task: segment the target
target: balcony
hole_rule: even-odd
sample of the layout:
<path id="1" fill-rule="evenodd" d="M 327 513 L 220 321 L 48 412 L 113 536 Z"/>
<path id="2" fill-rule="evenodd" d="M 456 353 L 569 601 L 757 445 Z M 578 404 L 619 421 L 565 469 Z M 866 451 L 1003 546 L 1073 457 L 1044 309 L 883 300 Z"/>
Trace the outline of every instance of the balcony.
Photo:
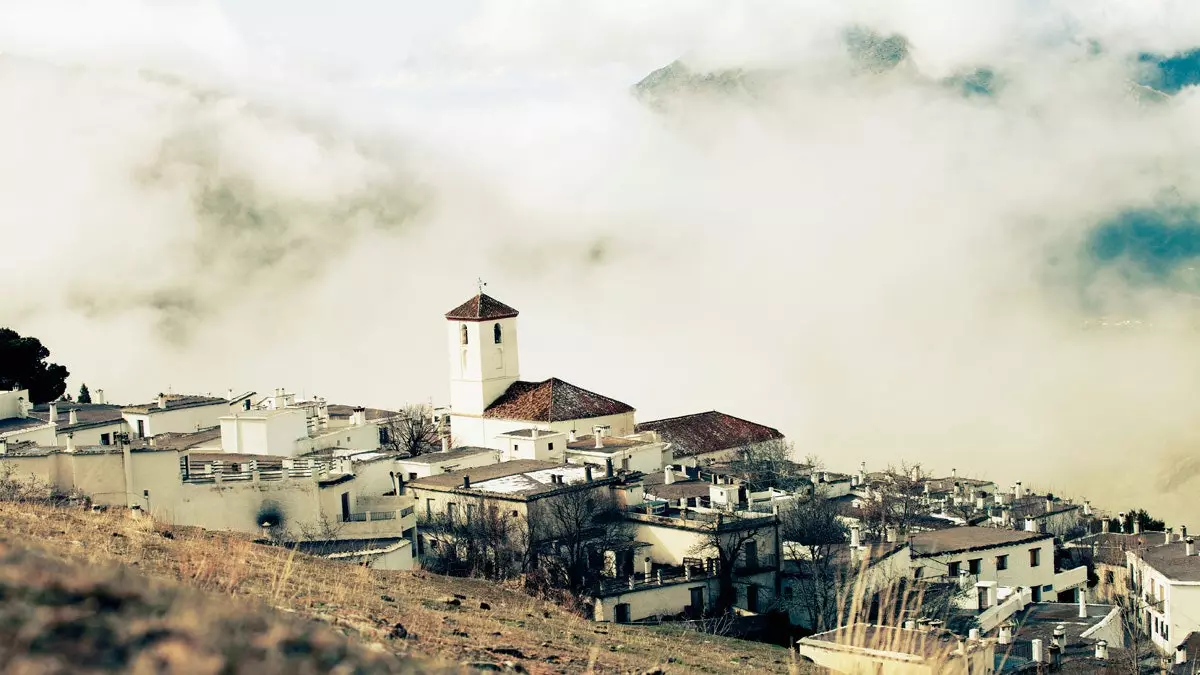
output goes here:
<path id="1" fill-rule="evenodd" d="M 1076 588 L 1085 587 L 1087 580 L 1087 568 L 1084 566 L 1074 568 L 1055 573 L 1054 578 L 1054 588 L 1056 592 L 1060 592 Z"/>
<path id="2" fill-rule="evenodd" d="M 339 514 L 336 536 L 337 539 L 346 539 L 400 537 L 407 530 L 415 526 L 414 510 L 412 506 L 401 509 L 386 511 L 368 511 L 357 513 Z"/>

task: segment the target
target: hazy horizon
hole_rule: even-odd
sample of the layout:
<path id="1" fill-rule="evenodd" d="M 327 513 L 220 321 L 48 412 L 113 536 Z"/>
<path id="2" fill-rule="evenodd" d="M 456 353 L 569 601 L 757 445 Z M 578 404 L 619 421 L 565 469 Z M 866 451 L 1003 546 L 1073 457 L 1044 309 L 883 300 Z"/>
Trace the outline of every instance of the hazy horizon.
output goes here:
<path id="1" fill-rule="evenodd" d="M 84 382 L 118 402 L 146 401 L 159 391 L 224 393 L 281 386 L 335 402 L 390 407 L 448 396 L 443 314 L 473 294 L 481 276 L 489 294 L 519 309 L 522 377 L 558 377 L 634 405 L 641 420 L 715 409 L 773 426 L 838 470 L 909 462 L 1079 496 L 1114 511 L 1140 505 L 1175 526 L 1200 519 L 1189 493 L 1200 482 L 1200 347 L 1196 316 L 1200 94 L 1156 60 L 1200 48 L 1200 6 L 1187 3 L 949 2 L 612 2 L 568 7 L 551 2 L 355 3 L 201 1 L 89 3 L 79 0 L 0 8 L 0 75 L 6 87 L 0 214 L 11 242 L 0 324 L 39 338 L 71 372 L 70 394 Z M 631 86 L 678 59 L 701 77 L 637 98 Z M 1098 315 L 1141 322 L 1128 329 L 1086 330 Z"/>

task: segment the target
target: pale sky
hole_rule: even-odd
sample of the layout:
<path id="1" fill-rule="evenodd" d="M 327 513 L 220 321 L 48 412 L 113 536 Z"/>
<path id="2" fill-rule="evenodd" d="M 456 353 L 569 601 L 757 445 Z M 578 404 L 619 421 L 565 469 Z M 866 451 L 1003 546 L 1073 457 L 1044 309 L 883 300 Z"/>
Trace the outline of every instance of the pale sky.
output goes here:
<path id="1" fill-rule="evenodd" d="M 1042 0 L 605 1 L 411 2 L 47 0 L 35 3 L 0 2 L 0 186 L 0 224 L 11 247 L 4 268 L 19 290 L 0 295 L 0 323 L 41 338 L 73 377 L 117 401 L 147 400 L 160 390 L 205 392 L 285 387 L 338 402 L 389 407 L 448 395 L 443 313 L 470 296 L 480 275 L 493 295 L 519 309 L 522 373 L 529 380 L 556 376 L 634 405 L 643 419 L 716 409 L 774 426 L 836 468 L 879 467 L 905 459 L 1066 494 L 1105 494 L 1114 511 L 1142 504 L 1171 518 L 1200 517 L 1188 495 L 1200 485 L 1200 352 L 1193 327 L 1194 299 L 1170 283 L 1133 283 L 1117 263 L 1093 270 L 1085 246 L 1097 226 L 1132 210 L 1156 211 L 1167 193 L 1183 205 L 1200 204 L 1200 95 L 1191 87 L 1156 105 L 1129 96 L 1139 52 L 1169 53 L 1200 47 L 1200 3 Z M 657 109 L 631 96 L 630 85 L 680 57 L 700 74 L 741 68 L 745 90 L 677 94 Z M 846 42 L 851 28 L 908 45 L 896 67 L 871 70 Z M 1154 325 L 1143 331 L 1080 331 L 1096 309 Z M 980 68 L 996 74 L 991 96 L 971 96 L 954 82 Z"/>

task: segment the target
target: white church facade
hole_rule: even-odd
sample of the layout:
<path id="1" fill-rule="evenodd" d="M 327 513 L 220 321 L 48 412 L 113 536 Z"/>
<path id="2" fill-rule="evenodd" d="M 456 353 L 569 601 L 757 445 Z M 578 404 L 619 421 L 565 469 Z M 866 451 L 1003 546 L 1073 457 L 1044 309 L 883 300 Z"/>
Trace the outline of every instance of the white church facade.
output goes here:
<path id="1" fill-rule="evenodd" d="M 580 436 L 596 434 L 598 429 L 603 436 L 616 437 L 635 433 L 634 407 L 556 378 L 535 382 L 520 380 L 516 310 L 482 292 L 446 314 L 450 367 L 451 429 L 456 445 L 493 448 L 507 454 L 512 451 L 512 433 L 536 429 L 539 450 L 555 455 L 562 452 Z M 528 444 L 536 439 L 526 438 Z"/>

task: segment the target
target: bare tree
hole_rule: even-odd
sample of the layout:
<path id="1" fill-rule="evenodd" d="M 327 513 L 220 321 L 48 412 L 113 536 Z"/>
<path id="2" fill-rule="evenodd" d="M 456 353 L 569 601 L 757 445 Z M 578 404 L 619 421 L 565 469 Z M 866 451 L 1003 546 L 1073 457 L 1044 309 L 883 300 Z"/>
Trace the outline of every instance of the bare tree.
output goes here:
<path id="1" fill-rule="evenodd" d="M 718 592 L 712 606 L 712 614 L 719 615 L 727 613 L 735 606 L 737 598 L 736 579 L 738 575 L 738 564 L 748 543 L 758 541 L 768 533 L 777 534 L 775 516 L 744 515 L 718 512 L 700 526 L 701 539 L 689 551 L 692 555 L 714 558 L 717 566 Z"/>
<path id="2" fill-rule="evenodd" d="M 801 466 L 792 460 L 794 445 L 783 439 L 774 439 L 765 442 L 741 446 L 730 463 L 730 468 L 751 490 L 758 491 L 773 487 L 783 490 L 790 490 L 803 481 Z"/>
<path id="3" fill-rule="evenodd" d="M 597 490 L 584 488 L 562 493 L 536 502 L 530 514 L 530 521 L 539 523 L 541 539 L 536 548 L 539 558 L 538 567 L 547 573 L 549 584 L 578 593 L 598 579 L 601 565 L 593 564 L 592 553 L 602 551 L 615 544 L 629 540 L 628 527 L 614 496 L 606 489 Z"/>
<path id="4" fill-rule="evenodd" d="M 424 562 L 435 572 L 500 580 L 509 579 L 523 572 L 526 555 L 525 544 L 527 537 L 522 519 L 510 511 L 504 511 L 477 495 L 465 503 L 463 511 L 455 515 L 441 514 L 420 517 L 419 526 L 425 541 Z"/>
<path id="5" fill-rule="evenodd" d="M 779 535 L 783 540 L 783 550 L 796 574 L 795 594 L 789 604 L 799 610 L 813 630 L 820 631 L 836 627 L 841 611 L 839 602 L 854 570 L 850 560 L 841 554 L 847 534 L 846 526 L 839 519 L 836 505 L 820 497 L 793 504 L 779 512 Z"/>
<path id="6" fill-rule="evenodd" d="M 426 404 L 407 405 L 401 412 L 380 422 L 380 448 L 385 451 L 416 456 L 441 446 L 441 438 L 439 426 L 434 418 L 432 407 Z"/>
<path id="7" fill-rule="evenodd" d="M 919 463 L 913 464 L 902 463 L 899 468 L 889 467 L 884 473 L 884 478 L 872 484 L 872 498 L 863 505 L 863 525 L 868 535 L 881 540 L 888 527 L 898 527 L 901 531 L 907 530 L 916 517 L 925 513 L 927 509 L 923 504 L 924 487 L 929 475 Z"/>

